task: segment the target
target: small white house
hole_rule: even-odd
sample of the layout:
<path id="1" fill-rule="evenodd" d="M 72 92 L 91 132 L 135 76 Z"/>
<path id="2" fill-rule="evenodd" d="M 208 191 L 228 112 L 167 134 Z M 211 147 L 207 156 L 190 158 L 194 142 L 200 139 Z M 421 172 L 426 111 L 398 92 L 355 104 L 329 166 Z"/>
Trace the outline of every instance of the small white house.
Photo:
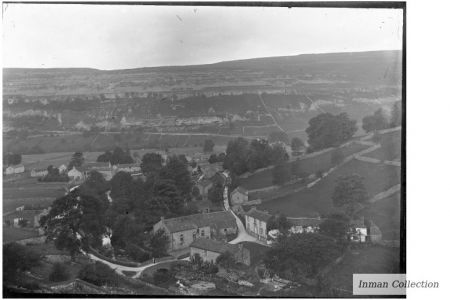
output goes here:
<path id="1" fill-rule="evenodd" d="M 5 173 L 6 175 L 17 174 L 24 173 L 25 171 L 25 169 L 23 165 L 19 164 L 20 165 L 9 166 L 6 168 Z"/>
<path id="2" fill-rule="evenodd" d="M 30 173 L 30 176 L 33 177 L 44 177 L 48 174 L 48 170 L 46 169 L 32 169 Z"/>
<path id="3" fill-rule="evenodd" d="M 70 179 L 75 181 L 79 181 L 84 179 L 84 177 L 83 173 L 78 170 L 74 167 L 72 167 L 72 168 L 67 174 Z"/>
<path id="4" fill-rule="evenodd" d="M 232 191 L 230 195 L 231 201 L 232 206 L 239 205 L 241 205 L 247 202 L 248 202 L 248 190 L 240 186 L 236 188 L 236 189 Z"/>

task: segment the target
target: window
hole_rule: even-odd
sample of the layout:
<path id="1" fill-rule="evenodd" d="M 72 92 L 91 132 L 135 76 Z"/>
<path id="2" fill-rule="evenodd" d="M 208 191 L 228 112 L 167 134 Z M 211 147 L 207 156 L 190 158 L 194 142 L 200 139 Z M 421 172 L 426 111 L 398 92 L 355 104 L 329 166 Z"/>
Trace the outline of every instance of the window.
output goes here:
<path id="1" fill-rule="evenodd" d="M 202 237 L 205 236 L 205 233 L 203 229 L 201 231 L 201 235 Z"/>
<path id="2" fill-rule="evenodd" d="M 224 228 L 224 232 L 227 233 L 227 228 Z"/>
<path id="3" fill-rule="evenodd" d="M 184 235 L 182 234 L 180 234 L 180 244 L 184 244 Z"/>
<path id="4" fill-rule="evenodd" d="M 263 229 L 261 228 L 259 228 L 259 234 L 262 235 L 263 235 Z"/>

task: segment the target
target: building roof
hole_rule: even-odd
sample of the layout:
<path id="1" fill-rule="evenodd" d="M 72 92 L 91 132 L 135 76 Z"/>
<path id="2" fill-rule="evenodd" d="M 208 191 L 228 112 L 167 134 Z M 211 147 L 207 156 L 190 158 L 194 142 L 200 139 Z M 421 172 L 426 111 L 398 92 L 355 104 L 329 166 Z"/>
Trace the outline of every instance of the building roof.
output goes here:
<path id="1" fill-rule="evenodd" d="M 271 215 L 266 212 L 255 209 L 257 208 L 252 207 L 249 211 L 244 214 L 247 215 L 256 219 L 261 220 L 265 222 L 267 222 L 271 217 Z"/>
<path id="2" fill-rule="evenodd" d="M 235 219 L 231 212 L 227 211 L 221 211 L 217 212 L 213 212 L 209 213 L 197 214 L 174 218 L 161 220 L 168 230 L 173 233 L 176 232 L 193 229 L 209 226 L 216 229 L 237 227 Z"/>
<path id="3" fill-rule="evenodd" d="M 237 192 L 241 193 L 242 194 L 246 195 L 248 194 L 248 190 L 241 186 L 238 186 L 237 188 L 232 191 L 232 195 L 233 194 Z"/>
<path id="4" fill-rule="evenodd" d="M 239 247 L 238 245 L 230 244 L 223 242 L 205 238 L 198 238 L 189 246 L 192 247 L 205 250 L 223 254 L 224 253 L 226 252 L 235 253 L 239 251 Z"/>
<path id="5" fill-rule="evenodd" d="M 294 226 L 301 226 L 305 227 L 310 226 L 316 226 L 320 225 L 323 221 L 323 219 L 315 218 L 291 218 L 287 218 L 290 223 Z"/>

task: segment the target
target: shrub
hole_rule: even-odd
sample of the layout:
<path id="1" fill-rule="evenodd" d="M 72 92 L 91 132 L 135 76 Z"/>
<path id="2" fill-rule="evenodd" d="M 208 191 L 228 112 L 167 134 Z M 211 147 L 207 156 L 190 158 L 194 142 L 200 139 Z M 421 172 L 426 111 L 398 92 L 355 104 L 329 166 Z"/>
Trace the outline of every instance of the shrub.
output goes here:
<path id="1" fill-rule="evenodd" d="M 58 282 L 65 281 L 69 279 L 70 275 L 68 271 L 66 266 L 63 264 L 58 262 L 53 265 L 52 270 L 49 276 L 49 280 L 53 282 Z"/>
<path id="2" fill-rule="evenodd" d="M 170 270 L 166 269 L 159 269 L 154 273 L 153 278 L 153 280 L 154 284 L 160 284 L 165 283 L 174 278 L 174 276 L 172 272 Z"/>
<path id="3" fill-rule="evenodd" d="M 108 285 L 111 286 L 118 286 L 118 275 L 107 265 L 97 261 L 95 264 L 89 264 L 84 266 L 80 271 L 78 275 L 79 278 L 90 283 L 100 286 Z"/>

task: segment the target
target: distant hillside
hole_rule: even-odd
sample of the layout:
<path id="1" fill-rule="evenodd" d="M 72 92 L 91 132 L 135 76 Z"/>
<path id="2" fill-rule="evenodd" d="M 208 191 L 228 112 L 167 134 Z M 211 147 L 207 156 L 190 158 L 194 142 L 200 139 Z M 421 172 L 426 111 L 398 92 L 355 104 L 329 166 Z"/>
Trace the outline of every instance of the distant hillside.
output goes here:
<path id="1" fill-rule="evenodd" d="M 327 81 L 374 85 L 399 85 L 401 81 L 401 51 L 372 51 L 370 52 L 307 54 L 292 56 L 259 58 L 231 61 L 202 65 L 154 67 L 108 71 L 85 68 L 20 69 L 12 68 L 3 69 L 4 85 L 4 94 L 43 95 L 105 93 L 111 92 L 152 91 L 167 91 L 190 88 L 196 90 L 201 90 L 207 87 L 232 87 L 237 85 L 246 86 L 261 85 L 276 86 L 297 84 L 299 80 L 316 80 L 311 83 Z"/>

